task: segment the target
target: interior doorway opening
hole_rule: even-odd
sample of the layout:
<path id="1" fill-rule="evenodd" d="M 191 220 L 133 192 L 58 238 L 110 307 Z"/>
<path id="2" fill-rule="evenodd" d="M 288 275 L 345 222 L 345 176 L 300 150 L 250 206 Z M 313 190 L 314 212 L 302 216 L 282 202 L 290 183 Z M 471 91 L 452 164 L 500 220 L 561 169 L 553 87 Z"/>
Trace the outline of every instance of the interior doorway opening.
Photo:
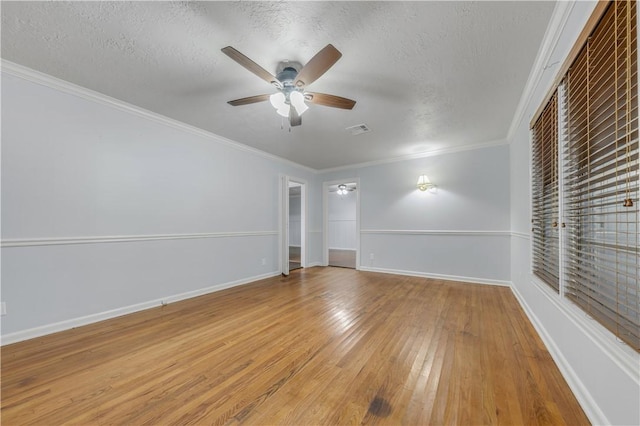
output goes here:
<path id="1" fill-rule="evenodd" d="M 280 271 L 285 276 L 289 275 L 289 270 L 294 269 L 303 268 L 307 266 L 307 250 L 306 246 L 307 242 L 307 181 L 285 175 L 281 175 L 280 207 L 279 211 L 280 219 L 280 238 L 279 242 L 280 248 Z"/>
<path id="2" fill-rule="evenodd" d="M 288 234 L 289 260 L 289 271 L 302 268 L 302 184 L 296 182 L 290 181 L 288 193 L 289 199 L 289 230 Z"/>
<path id="3" fill-rule="evenodd" d="M 354 181 L 346 181 L 338 183 L 331 183 L 327 185 L 326 232 L 326 253 L 327 265 L 331 266 L 357 269 L 358 265 L 357 259 L 358 247 L 358 183 Z"/>

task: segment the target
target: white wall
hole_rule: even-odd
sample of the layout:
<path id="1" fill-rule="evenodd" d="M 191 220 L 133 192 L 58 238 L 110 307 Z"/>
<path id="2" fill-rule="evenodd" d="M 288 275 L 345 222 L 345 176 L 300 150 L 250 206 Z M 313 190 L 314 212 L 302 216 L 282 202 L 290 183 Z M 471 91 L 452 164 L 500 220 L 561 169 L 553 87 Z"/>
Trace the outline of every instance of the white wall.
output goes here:
<path id="1" fill-rule="evenodd" d="M 336 192 L 330 192 L 328 198 L 328 219 L 327 223 L 328 229 L 328 248 L 333 249 L 339 249 L 356 250 L 356 205 L 357 191 L 351 191 L 346 194 L 340 195 Z"/>
<path id="2" fill-rule="evenodd" d="M 558 63 L 543 72 L 525 108 L 522 120 L 518 125 L 510 142 L 511 209 L 511 221 L 513 233 L 511 245 L 511 277 L 514 291 L 538 331 L 586 413 L 594 424 L 640 425 L 640 358 L 637 353 L 618 341 L 609 333 L 567 301 L 550 291 L 531 274 L 530 207 L 530 140 L 528 124 L 544 97 L 557 73 L 559 65 L 563 62 L 592 11 L 594 2 L 577 2 L 560 4 L 556 10 L 565 8 L 564 20 L 559 20 L 556 27 L 563 30 L 557 33 L 557 43 L 550 44 L 549 57 L 538 69 L 533 69 L 532 76 L 547 64 Z"/>
<path id="3" fill-rule="evenodd" d="M 391 272 L 507 285 L 509 278 L 510 229 L 509 196 L 509 148 L 504 145 L 410 160 L 322 173 L 321 181 L 332 181 L 360 177 L 361 227 L 361 239 L 360 243 L 361 269 L 384 272 Z M 419 191 L 416 187 L 418 176 L 426 173 L 439 188 L 435 194 Z"/>
<path id="4" fill-rule="evenodd" d="M 530 274 L 529 121 L 555 75 L 556 65 L 545 70 L 508 145 L 323 173 L 317 177 L 308 170 L 235 147 L 221 139 L 131 111 L 48 87 L 30 82 L 2 72 L 2 301 L 7 303 L 8 315 L 1 317 L 3 344 L 219 288 L 278 272 L 278 175 L 283 172 L 309 181 L 309 264 L 321 262 L 321 182 L 359 177 L 361 196 L 361 269 L 497 283 L 513 282 L 513 289 L 592 421 L 604 424 L 640 424 L 638 356 L 537 283 Z M 571 13 L 554 23 L 563 30 L 549 59 L 531 72 L 533 76 L 546 65 L 562 61 L 590 14 L 592 2 L 557 3 Z M 414 187 L 418 176 L 425 172 L 439 188 L 437 194 L 421 193 Z"/>
<path id="5" fill-rule="evenodd" d="M 1 299 L 7 304 L 7 315 L 1 318 L 3 344 L 136 310 L 278 273 L 278 193 L 280 172 L 315 181 L 314 172 L 245 148 L 214 136 L 42 75 L 14 66 L 4 68 L 2 76 L 2 273 Z M 319 263 L 318 235 L 310 246 L 309 263 Z M 310 197 L 310 210 L 319 210 L 318 197 Z M 320 230 L 319 215 L 313 215 L 311 226 Z"/>

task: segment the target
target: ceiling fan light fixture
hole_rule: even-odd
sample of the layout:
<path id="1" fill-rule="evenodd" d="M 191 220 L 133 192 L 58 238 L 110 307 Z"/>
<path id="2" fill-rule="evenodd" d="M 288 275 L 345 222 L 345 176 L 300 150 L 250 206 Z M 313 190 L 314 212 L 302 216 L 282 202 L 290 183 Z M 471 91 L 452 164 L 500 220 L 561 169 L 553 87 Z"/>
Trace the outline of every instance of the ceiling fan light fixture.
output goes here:
<path id="1" fill-rule="evenodd" d="M 284 104 L 283 107 L 277 109 L 277 113 L 282 116 L 286 118 L 288 118 L 290 113 L 290 105 Z"/>
<path id="2" fill-rule="evenodd" d="M 348 187 L 344 184 L 339 184 L 338 187 L 337 194 L 340 195 L 345 195 L 348 193 L 347 188 Z"/>
<path id="3" fill-rule="evenodd" d="M 272 94 L 269 98 L 271 105 L 276 109 L 278 114 L 288 119 L 290 111 L 290 105 L 286 103 L 286 98 L 283 92 L 277 92 L 279 93 Z"/>
<path id="4" fill-rule="evenodd" d="M 304 95 L 301 92 L 297 91 L 293 91 L 290 95 L 290 102 L 295 108 L 298 113 L 300 117 L 308 108 L 304 101 L 305 99 Z"/>
<path id="5" fill-rule="evenodd" d="M 228 101 L 230 105 L 235 106 L 246 105 L 264 101 L 268 99 L 279 115 L 288 117 L 291 128 L 302 124 L 301 116 L 308 108 L 305 101 L 330 107 L 351 110 L 356 102 L 350 99 L 323 93 L 311 93 L 305 92 L 305 88 L 320 77 L 339 60 L 342 55 L 333 45 L 328 44 L 309 60 L 304 66 L 299 63 L 286 60 L 281 62 L 277 68 L 276 77 L 230 45 L 221 49 L 223 53 L 252 73 L 277 88 L 280 92 L 270 95 L 259 95 Z"/>
<path id="6" fill-rule="evenodd" d="M 287 106 L 285 102 L 285 97 L 284 93 L 280 92 L 272 94 L 269 98 L 272 105 L 272 106 L 278 110 L 283 109 Z"/>

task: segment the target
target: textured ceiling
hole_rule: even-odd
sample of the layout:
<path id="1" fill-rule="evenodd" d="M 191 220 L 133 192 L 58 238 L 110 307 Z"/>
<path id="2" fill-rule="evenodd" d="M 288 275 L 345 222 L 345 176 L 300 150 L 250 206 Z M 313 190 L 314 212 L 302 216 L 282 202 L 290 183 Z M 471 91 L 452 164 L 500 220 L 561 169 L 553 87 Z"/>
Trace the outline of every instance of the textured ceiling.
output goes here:
<path id="1" fill-rule="evenodd" d="M 313 168 L 322 169 L 486 143 L 505 138 L 554 7 L 554 2 L 91 2 L 2 2 L 2 53 L 3 58 Z M 303 125 L 290 130 L 268 102 L 232 107 L 225 101 L 275 91 L 272 87 L 224 55 L 219 49 L 231 45 L 275 75 L 277 63 L 286 59 L 304 64 L 327 43 L 331 43 L 344 55 L 329 71 L 310 86 L 308 90 L 338 95 L 358 101 L 351 111 L 312 105 L 303 116 Z M 372 132 L 354 136 L 344 128 L 364 123 Z"/>

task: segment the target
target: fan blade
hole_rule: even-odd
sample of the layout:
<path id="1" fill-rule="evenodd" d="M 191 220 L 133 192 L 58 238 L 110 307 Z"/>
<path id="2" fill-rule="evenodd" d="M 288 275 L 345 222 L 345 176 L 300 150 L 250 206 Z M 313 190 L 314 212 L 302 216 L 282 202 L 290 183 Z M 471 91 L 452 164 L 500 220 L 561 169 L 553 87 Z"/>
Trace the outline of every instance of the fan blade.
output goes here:
<path id="1" fill-rule="evenodd" d="M 291 127 L 300 126 L 302 121 L 295 107 L 291 106 L 289 112 L 289 119 L 290 125 Z"/>
<path id="2" fill-rule="evenodd" d="M 232 47 L 228 46 L 220 50 L 225 54 L 245 68 L 264 80 L 271 84 L 278 81 L 275 76 L 274 76 L 259 65 Z"/>
<path id="3" fill-rule="evenodd" d="M 295 83 L 296 87 L 303 87 L 310 84 L 320 77 L 340 59 L 342 55 L 333 45 L 329 44 L 321 50 L 301 69 L 296 78 L 296 82 Z"/>
<path id="4" fill-rule="evenodd" d="M 333 95 L 320 93 L 310 92 L 306 92 L 305 95 L 306 99 L 315 104 L 331 107 L 351 110 L 356 105 L 356 101 L 346 98 Z"/>
<path id="5" fill-rule="evenodd" d="M 270 96 L 269 94 L 261 94 L 263 95 L 259 95 L 247 97 L 230 101 L 227 103 L 233 106 L 238 106 L 261 102 L 269 100 Z"/>

